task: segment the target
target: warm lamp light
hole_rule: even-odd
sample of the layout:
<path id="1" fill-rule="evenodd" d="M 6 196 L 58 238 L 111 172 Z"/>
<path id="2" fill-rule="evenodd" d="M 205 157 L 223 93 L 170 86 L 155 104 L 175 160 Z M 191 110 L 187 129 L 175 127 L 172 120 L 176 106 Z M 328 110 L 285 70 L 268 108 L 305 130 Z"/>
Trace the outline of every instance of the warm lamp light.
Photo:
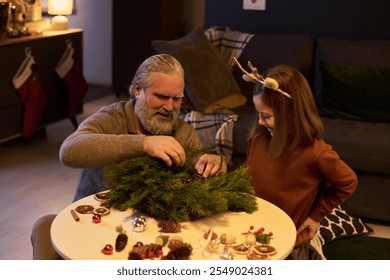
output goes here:
<path id="1" fill-rule="evenodd" d="M 68 29 L 68 19 L 65 15 L 70 15 L 72 14 L 73 6 L 73 0 L 48 0 L 48 14 L 55 15 L 52 19 L 51 23 L 53 31 L 54 30 L 64 30 Z"/>

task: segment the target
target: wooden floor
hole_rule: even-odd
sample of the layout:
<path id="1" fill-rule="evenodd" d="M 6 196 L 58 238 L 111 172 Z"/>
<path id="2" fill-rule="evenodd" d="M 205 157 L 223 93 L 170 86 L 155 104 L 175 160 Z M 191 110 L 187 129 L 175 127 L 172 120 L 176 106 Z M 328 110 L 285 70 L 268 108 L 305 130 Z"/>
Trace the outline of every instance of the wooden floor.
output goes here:
<path id="1" fill-rule="evenodd" d="M 55 214 L 59 212 L 72 201 L 79 176 L 79 170 L 63 166 L 58 159 L 59 148 L 63 141 L 74 130 L 73 126 L 68 119 L 51 125 L 31 139 L 19 139 L 0 146 L 0 203 L 1 207 L 0 218 L 0 260 L 32 260 L 32 249 L 30 241 L 30 236 L 33 223 L 41 216 L 51 213 Z M 77 117 L 79 123 L 103 105 L 112 103 L 118 98 L 113 94 L 87 102 L 84 107 L 84 113 Z M 375 224 L 370 224 L 375 230 L 374 236 L 390 238 L 390 226 Z"/>
<path id="2" fill-rule="evenodd" d="M 32 247 L 30 241 L 30 236 L 33 223 L 41 216 L 51 213 L 55 214 L 62 210 L 65 206 L 72 202 L 79 176 L 79 169 L 70 168 L 62 165 L 58 158 L 58 153 L 60 146 L 66 137 L 75 130 L 72 124 L 68 119 L 48 126 L 45 130 L 41 130 L 32 139 L 17 139 L 0 145 L 0 203 L 2 210 L 0 214 L 0 259 L 17 260 L 27 260 L 32 259 Z M 86 103 L 83 114 L 77 116 L 77 120 L 80 122 L 103 105 L 113 103 L 116 99 L 115 94 L 111 95 Z"/>

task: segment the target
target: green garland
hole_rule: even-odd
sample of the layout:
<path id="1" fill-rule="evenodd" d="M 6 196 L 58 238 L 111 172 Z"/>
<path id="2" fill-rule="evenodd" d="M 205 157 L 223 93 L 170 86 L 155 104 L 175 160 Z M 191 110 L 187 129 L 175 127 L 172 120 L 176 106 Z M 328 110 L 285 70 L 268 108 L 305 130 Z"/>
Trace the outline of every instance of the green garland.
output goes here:
<path id="1" fill-rule="evenodd" d="M 146 157 L 134 158 L 112 166 L 106 169 L 105 176 L 108 180 L 111 190 L 108 195 L 108 200 L 101 205 L 110 208 L 114 208 L 122 211 L 132 208 L 159 220 L 168 220 L 176 222 L 189 221 L 211 216 L 224 211 L 253 213 L 257 208 L 254 191 L 250 183 L 250 178 L 247 174 L 247 167 L 242 166 L 226 174 L 219 174 L 206 180 L 194 170 L 194 162 L 200 151 L 187 153 L 187 160 L 185 166 L 181 167 L 174 166 L 168 167 L 162 161 Z"/>

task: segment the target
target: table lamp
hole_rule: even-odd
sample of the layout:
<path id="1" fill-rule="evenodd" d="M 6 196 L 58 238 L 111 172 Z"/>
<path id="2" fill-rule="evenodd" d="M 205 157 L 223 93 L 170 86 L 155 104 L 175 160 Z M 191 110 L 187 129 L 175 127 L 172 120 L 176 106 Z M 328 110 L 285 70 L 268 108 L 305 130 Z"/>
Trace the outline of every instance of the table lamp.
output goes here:
<path id="1" fill-rule="evenodd" d="M 52 18 L 51 23 L 51 25 L 53 30 L 64 30 L 68 29 L 68 18 L 65 16 L 72 14 L 73 6 L 73 0 L 48 0 L 48 14 L 52 15 L 56 15 Z"/>

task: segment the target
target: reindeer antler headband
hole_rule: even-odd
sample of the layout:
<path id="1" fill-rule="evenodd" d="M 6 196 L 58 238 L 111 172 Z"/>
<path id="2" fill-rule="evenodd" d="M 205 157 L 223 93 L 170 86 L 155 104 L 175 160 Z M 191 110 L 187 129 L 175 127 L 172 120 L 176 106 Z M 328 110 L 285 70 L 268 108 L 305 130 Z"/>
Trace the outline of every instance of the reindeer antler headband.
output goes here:
<path id="1" fill-rule="evenodd" d="M 265 88 L 271 89 L 275 91 L 277 91 L 283 95 L 291 99 L 293 98 L 287 93 L 279 88 L 279 84 L 278 83 L 275 79 L 268 77 L 264 79 L 258 72 L 257 68 L 252 65 L 250 61 L 248 61 L 248 66 L 252 72 L 252 73 L 247 72 L 241 65 L 235 57 L 233 57 L 233 59 L 236 64 L 243 73 L 243 79 L 248 82 L 252 82 L 254 83 L 259 82 L 263 84 Z"/>

